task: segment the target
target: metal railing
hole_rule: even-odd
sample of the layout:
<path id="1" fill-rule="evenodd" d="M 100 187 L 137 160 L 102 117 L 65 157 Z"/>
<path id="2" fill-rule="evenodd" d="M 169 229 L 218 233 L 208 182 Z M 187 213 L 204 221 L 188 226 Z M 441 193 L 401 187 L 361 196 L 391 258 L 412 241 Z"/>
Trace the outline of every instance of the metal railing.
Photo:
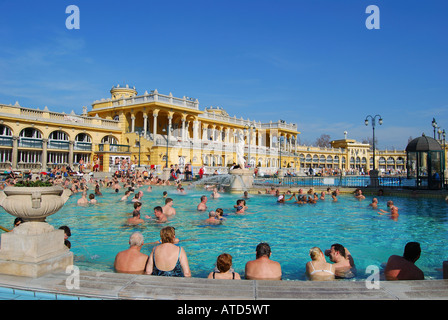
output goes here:
<path id="1" fill-rule="evenodd" d="M 261 186 L 278 186 L 301 187 L 314 187 L 318 186 L 327 187 L 367 187 L 371 185 L 371 181 L 369 176 L 340 176 L 318 177 L 278 177 L 274 176 L 272 177 L 254 178 L 254 185 Z M 390 187 L 394 188 L 401 187 L 410 187 L 415 186 L 415 179 L 408 179 L 405 177 L 397 176 L 395 177 L 378 177 L 378 187 Z"/>

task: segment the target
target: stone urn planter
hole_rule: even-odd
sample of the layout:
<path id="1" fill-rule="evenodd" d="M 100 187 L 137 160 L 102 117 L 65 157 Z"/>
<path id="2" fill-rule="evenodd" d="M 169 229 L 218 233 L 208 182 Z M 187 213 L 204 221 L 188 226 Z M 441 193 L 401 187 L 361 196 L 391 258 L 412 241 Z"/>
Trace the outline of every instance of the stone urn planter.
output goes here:
<path id="1" fill-rule="evenodd" d="M 45 218 L 60 210 L 71 195 L 71 191 L 57 186 L 49 187 L 6 187 L 0 194 L 0 205 L 8 213 L 16 217 L 22 218 L 25 222 L 21 224 L 10 232 L 1 234 L 0 265 L 0 274 L 6 274 L 33 277 L 38 277 L 57 270 L 64 270 L 69 265 L 73 265 L 73 255 L 64 244 L 64 231 L 57 229 L 45 222 Z"/>

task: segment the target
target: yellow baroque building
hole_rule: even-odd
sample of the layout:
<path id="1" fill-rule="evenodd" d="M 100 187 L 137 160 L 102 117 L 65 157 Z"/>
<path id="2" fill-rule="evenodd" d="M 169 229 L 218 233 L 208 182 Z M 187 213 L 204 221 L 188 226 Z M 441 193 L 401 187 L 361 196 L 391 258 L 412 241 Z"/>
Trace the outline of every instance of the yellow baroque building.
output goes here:
<path id="1" fill-rule="evenodd" d="M 190 162 L 194 169 L 204 165 L 209 173 L 215 170 L 223 174 L 236 160 L 236 139 L 239 134 L 244 135 L 246 160 L 253 167 L 257 167 L 262 174 L 273 174 L 280 168 L 302 174 L 312 168 L 323 173 L 348 172 L 356 174 L 366 172 L 373 168 L 373 156 L 370 146 L 348 138 L 332 141 L 330 149 L 299 145 L 297 124 L 280 121 L 265 123 L 230 115 L 221 107 L 209 107 L 200 110 L 198 100 L 186 97 L 178 98 L 170 94 L 161 94 L 156 90 L 139 95 L 134 87 L 117 85 L 110 90 L 110 98 L 94 101 L 89 112 L 85 106 L 81 115 L 52 112 L 46 107 L 42 110 L 22 107 L 17 103 L 13 105 L 0 105 L 0 169 L 46 171 L 56 166 L 77 168 L 81 162 L 90 170 L 96 162 L 99 166 L 99 171 L 114 172 L 118 169 L 117 163 L 125 159 L 135 167 L 152 167 L 160 171 L 163 167 L 177 164 L 181 167 Z M 381 171 L 402 172 L 406 170 L 406 151 L 378 150 L 375 156 L 376 168 Z"/>

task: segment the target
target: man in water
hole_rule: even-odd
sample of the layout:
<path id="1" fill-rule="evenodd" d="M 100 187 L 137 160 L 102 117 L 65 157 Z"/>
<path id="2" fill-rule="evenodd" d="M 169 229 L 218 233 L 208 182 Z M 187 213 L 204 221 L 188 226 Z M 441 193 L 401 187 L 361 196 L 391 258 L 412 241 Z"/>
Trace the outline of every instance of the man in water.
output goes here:
<path id="1" fill-rule="evenodd" d="M 127 220 L 127 223 L 130 225 L 136 225 L 146 222 L 139 216 L 141 216 L 140 211 L 138 209 L 134 209 L 133 214 L 132 212 L 132 217 Z"/>
<path id="2" fill-rule="evenodd" d="M 349 250 L 340 244 L 333 244 L 330 249 L 325 250 L 325 255 L 330 257 L 330 261 L 332 261 L 335 272 L 335 276 L 338 278 L 352 278 L 356 275 L 354 274 L 355 268 L 354 260 L 349 251 Z"/>
<path id="3" fill-rule="evenodd" d="M 398 207 L 392 205 L 390 208 L 390 218 L 394 220 L 395 221 L 397 221 L 399 216 L 398 209 Z M 381 210 L 380 208 L 380 211 L 377 213 L 381 215 L 386 215 L 387 211 Z"/>
<path id="4" fill-rule="evenodd" d="M 173 203 L 173 199 L 171 198 L 166 198 L 165 201 L 165 206 L 162 207 L 163 213 L 167 216 L 172 216 L 176 214 L 176 210 L 172 207 Z"/>
<path id="5" fill-rule="evenodd" d="M 114 263 L 114 267 L 117 272 L 124 273 L 143 274 L 148 260 L 149 256 L 140 252 L 143 245 L 144 241 L 143 235 L 139 232 L 135 232 L 129 237 L 129 242 L 130 248 L 126 250 L 120 252 L 116 255 Z"/>
<path id="6" fill-rule="evenodd" d="M 167 218 L 163 212 L 163 211 L 162 207 L 158 206 L 154 208 L 154 214 L 156 217 L 156 222 L 160 223 L 164 223 L 167 222 Z"/>
<path id="7" fill-rule="evenodd" d="M 89 202 L 86 196 L 87 196 L 87 192 L 83 190 L 81 198 L 77 200 L 77 205 L 87 205 Z"/>
<path id="8" fill-rule="evenodd" d="M 204 194 L 202 197 L 201 195 L 201 202 L 198 204 L 197 209 L 199 211 L 203 211 L 207 210 L 207 208 L 206 204 L 208 199 L 207 198 Z"/>
<path id="9" fill-rule="evenodd" d="M 420 244 L 417 242 L 410 242 L 406 244 L 403 255 L 402 257 L 395 255 L 390 256 L 386 265 L 384 273 L 387 280 L 424 280 L 424 275 L 423 271 L 416 266 L 415 262 L 419 259 L 421 252 Z"/>
<path id="10" fill-rule="evenodd" d="M 255 280 L 281 280 L 282 275 L 281 266 L 278 262 L 271 260 L 270 261 L 271 251 L 269 244 L 265 243 L 259 243 L 256 248 L 256 259 L 251 261 L 247 262 L 245 268 L 245 278 Z"/>
<path id="11" fill-rule="evenodd" d="M 208 224 L 215 225 L 220 224 L 223 222 L 218 218 L 217 217 L 217 213 L 214 211 L 210 211 L 209 214 L 209 218 L 205 220 L 205 223 Z"/>

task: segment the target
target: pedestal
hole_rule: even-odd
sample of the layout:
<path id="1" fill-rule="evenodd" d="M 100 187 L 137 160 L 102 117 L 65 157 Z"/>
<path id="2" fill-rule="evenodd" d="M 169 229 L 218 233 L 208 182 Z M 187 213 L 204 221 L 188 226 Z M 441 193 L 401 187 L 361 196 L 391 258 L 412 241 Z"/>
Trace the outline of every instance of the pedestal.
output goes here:
<path id="1" fill-rule="evenodd" d="M 67 266 L 73 265 L 73 254 L 64 244 L 64 230 L 56 230 L 50 225 L 44 222 L 25 222 L 15 228 L 10 232 L 2 234 L 1 238 L 0 261 L 0 274 L 5 274 L 30 277 L 36 278 L 51 272 L 65 270 Z"/>
<path id="2" fill-rule="evenodd" d="M 234 169 L 229 172 L 229 174 L 233 176 L 233 178 L 230 186 L 230 190 L 233 191 L 245 191 L 252 188 L 253 186 L 254 176 L 253 178 L 254 173 L 253 169 Z"/>
<path id="3" fill-rule="evenodd" d="M 379 179 L 378 181 L 379 171 L 377 170 L 372 170 L 369 172 L 370 178 L 370 185 L 368 186 L 376 188 L 379 187 Z"/>

